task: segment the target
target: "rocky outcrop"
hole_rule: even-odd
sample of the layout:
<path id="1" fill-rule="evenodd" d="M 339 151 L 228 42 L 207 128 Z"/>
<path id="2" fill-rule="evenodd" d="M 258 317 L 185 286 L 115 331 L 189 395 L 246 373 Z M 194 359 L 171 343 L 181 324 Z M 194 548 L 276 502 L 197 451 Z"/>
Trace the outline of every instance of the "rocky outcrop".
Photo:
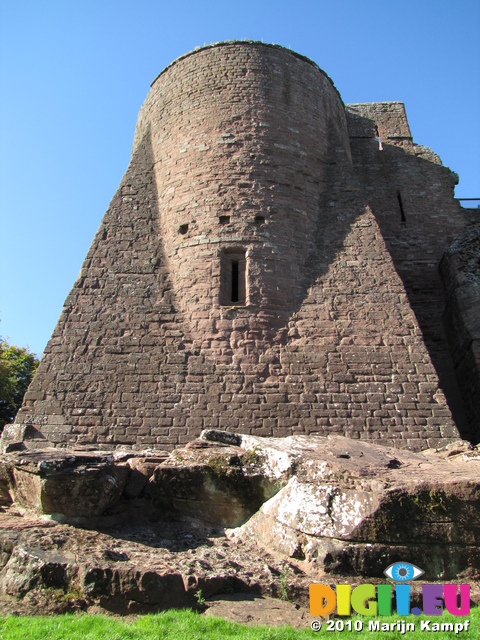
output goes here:
<path id="1" fill-rule="evenodd" d="M 64 524 L 28 513 L 22 514 L 14 505 L 0 512 L 0 608 L 3 614 L 31 614 L 83 611 L 97 613 L 101 610 L 123 614 L 152 612 L 174 607 L 202 608 L 203 600 L 215 595 L 247 592 L 279 597 L 285 594 L 308 605 L 308 584 L 311 578 L 283 558 L 274 558 L 256 545 L 255 541 L 230 541 L 222 534 L 204 527 L 198 522 L 170 514 L 166 517 L 152 506 L 142 512 L 131 507 L 129 516 L 116 521 L 105 519 L 95 529 Z"/>
<path id="2" fill-rule="evenodd" d="M 125 486 L 128 470 L 126 466 L 114 464 L 113 456 L 100 452 L 59 452 L 52 450 L 51 451 L 27 452 L 14 457 L 13 471 L 14 481 L 13 491 L 15 500 L 18 504 L 44 514 L 59 514 L 67 516 L 98 516 L 119 499 Z"/>
<path id="3" fill-rule="evenodd" d="M 480 456 L 467 444 L 460 441 L 440 452 L 434 451 L 413 454 L 335 436 L 315 439 L 299 436 L 285 439 L 266 439 L 264 444 L 255 444 L 259 453 L 263 454 L 263 446 L 270 449 L 270 456 L 289 457 L 295 471 L 284 488 L 272 498 L 244 525 L 229 534 L 240 537 L 253 537 L 267 548 L 310 563 L 326 571 L 346 575 L 380 576 L 387 565 L 406 558 L 424 568 L 427 579 L 453 579 L 461 573 L 480 570 L 479 542 L 480 538 Z M 251 438 L 243 445 L 250 446 L 258 439 Z"/>
<path id="4" fill-rule="evenodd" d="M 286 474 L 279 474 L 269 465 L 267 457 L 255 447 L 247 450 L 242 447 L 219 443 L 214 440 L 218 432 L 211 431 L 206 433 L 214 442 L 202 440 L 193 442 L 184 449 L 175 451 L 167 462 L 157 467 L 149 483 L 147 494 L 158 504 L 213 525 L 232 527 L 242 524 L 287 483 Z M 230 438 L 226 435 L 227 443 Z"/>
<path id="5" fill-rule="evenodd" d="M 44 594 L 53 589 L 63 607 L 73 593 L 87 608 L 93 603 L 123 611 L 155 610 L 175 606 L 192 606 L 199 589 L 201 598 L 227 590 L 249 590 L 277 596 L 289 590 L 308 598 L 308 582 L 328 579 L 325 574 L 349 576 L 348 580 L 382 579 L 384 569 L 393 562 L 406 560 L 423 568 L 426 580 L 480 579 L 480 453 L 462 440 L 439 450 L 414 453 L 335 436 L 313 437 L 262 438 L 210 430 L 203 433 L 202 438 L 171 454 L 159 451 L 23 451 L 4 455 L 0 481 L 0 598 L 27 598 L 29 593 Z M 268 559 L 275 555 L 277 564 Z"/>
<path id="6" fill-rule="evenodd" d="M 132 500 L 144 499 L 160 510 L 173 511 L 202 520 L 208 525 L 234 527 L 242 524 L 252 515 L 287 482 L 288 476 L 269 463 L 267 455 L 258 453 L 255 446 L 248 450 L 239 446 L 241 438 L 221 432 L 209 431 L 206 439 L 191 442 L 185 449 L 175 451 L 170 455 L 164 452 L 102 451 L 78 451 L 55 449 L 12 452 L 4 456 L 3 474 L 0 478 L 0 496 L 7 503 L 12 497 L 18 505 L 37 513 L 51 515 L 67 521 L 72 518 L 94 518 L 108 512 L 109 508 L 122 509 Z M 215 441 L 217 436 L 227 442 Z"/>

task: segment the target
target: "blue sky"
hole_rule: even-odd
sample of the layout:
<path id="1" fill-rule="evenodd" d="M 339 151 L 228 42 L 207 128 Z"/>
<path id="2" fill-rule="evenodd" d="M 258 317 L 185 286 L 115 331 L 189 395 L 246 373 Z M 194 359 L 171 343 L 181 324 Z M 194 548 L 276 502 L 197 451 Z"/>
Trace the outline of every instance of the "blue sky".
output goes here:
<path id="1" fill-rule="evenodd" d="M 137 115 L 155 77 L 172 60 L 197 46 L 228 39 L 252 39 L 281 44 L 313 59 L 333 80 L 345 102 L 404 101 L 415 142 L 429 146 L 460 176 L 456 197 L 480 197 L 480 0 L 255 0 L 175 0 L 75 0 L 0 0 L 0 335 L 39 354 L 44 349 L 96 231 L 128 165 Z"/>

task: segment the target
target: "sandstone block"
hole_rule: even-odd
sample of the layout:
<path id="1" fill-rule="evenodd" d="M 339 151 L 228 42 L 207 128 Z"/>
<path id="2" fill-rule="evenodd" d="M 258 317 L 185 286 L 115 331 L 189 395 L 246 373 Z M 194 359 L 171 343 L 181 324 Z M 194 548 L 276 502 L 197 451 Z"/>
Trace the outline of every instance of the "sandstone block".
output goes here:
<path id="1" fill-rule="evenodd" d="M 263 439 L 245 436 L 242 440 L 242 448 L 254 446 L 259 454 L 283 460 L 285 466 L 294 465 L 295 471 L 286 485 L 240 528 L 231 533 L 237 536 L 253 536 L 266 547 L 291 557 L 301 558 L 326 571 L 348 574 L 374 575 L 388 561 L 394 562 L 405 557 L 425 568 L 427 579 L 450 579 L 467 570 L 480 570 L 480 556 L 478 546 L 480 538 L 480 482 L 478 478 L 480 455 L 460 441 L 458 450 L 432 451 L 414 454 L 336 436 L 324 438 L 301 436 Z"/>
<path id="2" fill-rule="evenodd" d="M 18 504 L 44 514 L 57 514 L 76 517 L 86 516 L 91 517 L 100 515 L 120 498 L 128 475 L 128 467 L 115 464 L 111 454 L 98 452 L 86 452 L 82 453 L 58 450 L 27 452 L 16 455 L 13 460 L 14 498 Z"/>

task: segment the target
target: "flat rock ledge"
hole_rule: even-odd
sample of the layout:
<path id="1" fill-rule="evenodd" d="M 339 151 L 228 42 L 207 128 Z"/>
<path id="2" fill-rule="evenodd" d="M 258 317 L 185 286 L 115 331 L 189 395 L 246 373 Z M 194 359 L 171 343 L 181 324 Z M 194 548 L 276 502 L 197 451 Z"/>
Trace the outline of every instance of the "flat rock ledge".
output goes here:
<path id="1" fill-rule="evenodd" d="M 263 438 L 210 430 L 184 448 L 173 452 L 118 450 L 114 452 L 62 449 L 13 451 L 0 457 L 0 601 L 5 612 L 31 612 L 100 609 L 130 614 L 176 607 L 199 607 L 205 598 L 242 592 L 288 599 L 303 607 L 308 606 L 308 584 L 312 582 L 337 582 L 340 575 L 350 582 L 384 581 L 383 570 L 395 561 L 408 561 L 424 569 L 426 581 L 469 581 L 475 600 L 480 573 L 480 453 L 461 440 L 441 449 L 416 453 L 383 447 L 338 436 Z"/>

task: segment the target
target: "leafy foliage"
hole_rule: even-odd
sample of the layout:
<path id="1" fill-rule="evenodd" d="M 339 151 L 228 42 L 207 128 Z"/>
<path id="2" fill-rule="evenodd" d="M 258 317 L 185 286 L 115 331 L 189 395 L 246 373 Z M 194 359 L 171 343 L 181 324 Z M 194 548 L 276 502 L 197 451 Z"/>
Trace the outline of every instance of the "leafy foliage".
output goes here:
<path id="1" fill-rule="evenodd" d="M 12 422 L 17 412 L 20 407 L 25 393 L 38 366 L 39 361 L 34 354 L 29 352 L 28 348 L 23 348 L 8 344 L 6 340 L 0 340 L 0 431 L 3 429 L 4 425 Z"/>

